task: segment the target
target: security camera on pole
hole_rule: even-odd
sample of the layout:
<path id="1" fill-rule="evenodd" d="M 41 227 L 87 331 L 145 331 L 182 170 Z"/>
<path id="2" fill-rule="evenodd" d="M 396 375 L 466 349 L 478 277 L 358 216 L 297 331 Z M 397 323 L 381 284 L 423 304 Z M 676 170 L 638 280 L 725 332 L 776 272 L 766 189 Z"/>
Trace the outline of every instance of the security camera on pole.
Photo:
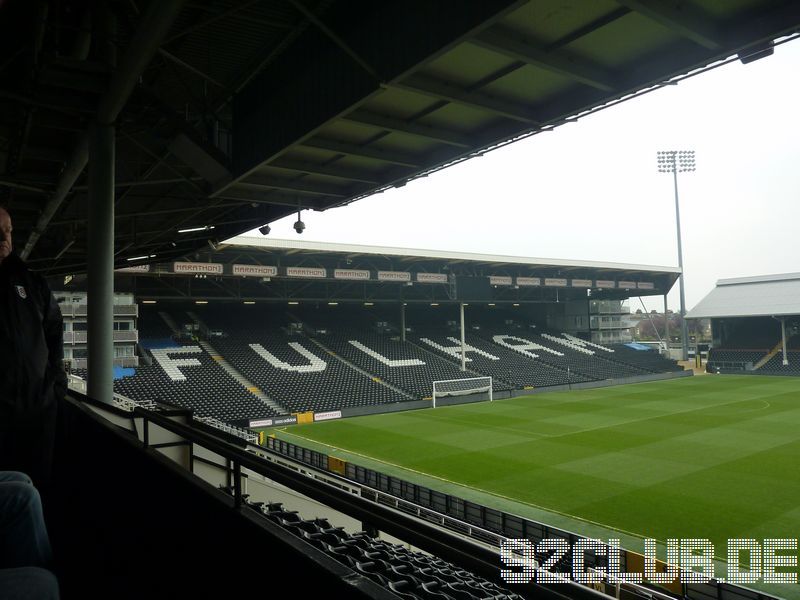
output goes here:
<path id="1" fill-rule="evenodd" d="M 662 173 L 672 173 L 674 182 L 675 205 L 678 249 L 678 259 L 680 271 L 679 281 L 680 289 L 680 311 L 682 322 L 682 360 L 688 360 L 688 330 L 685 318 L 686 312 L 685 304 L 684 273 L 682 255 L 682 248 L 678 188 L 677 172 L 692 172 L 696 171 L 695 158 L 695 152 L 690 150 L 657 151 L 658 170 Z"/>

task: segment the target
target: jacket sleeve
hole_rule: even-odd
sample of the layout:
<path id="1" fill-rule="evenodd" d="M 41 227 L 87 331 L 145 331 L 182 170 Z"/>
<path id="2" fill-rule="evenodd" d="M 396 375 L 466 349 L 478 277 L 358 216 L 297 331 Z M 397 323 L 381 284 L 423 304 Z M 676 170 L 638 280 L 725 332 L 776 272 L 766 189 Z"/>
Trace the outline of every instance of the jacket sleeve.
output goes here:
<path id="1" fill-rule="evenodd" d="M 48 351 L 48 376 L 54 383 L 54 389 L 57 400 L 63 399 L 67 390 L 67 378 L 63 362 L 63 318 L 58 304 L 44 279 L 41 279 L 41 291 L 43 303 L 43 329 Z"/>

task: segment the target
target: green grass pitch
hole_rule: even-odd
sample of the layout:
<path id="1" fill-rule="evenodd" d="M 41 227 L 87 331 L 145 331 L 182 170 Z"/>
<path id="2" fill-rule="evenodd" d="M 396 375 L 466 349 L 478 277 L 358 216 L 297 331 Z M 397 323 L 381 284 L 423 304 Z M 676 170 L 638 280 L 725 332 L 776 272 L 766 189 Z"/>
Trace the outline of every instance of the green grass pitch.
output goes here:
<path id="1" fill-rule="evenodd" d="M 713 541 L 717 557 L 725 561 L 728 538 L 800 538 L 800 378 L 744 376 L 705 376 L 579 391 L 543 393 L 514 399 L 346 419 L 271 430 L 283 439 L 492 507 L 587 536 L 621 539 L 624 548 L 641 551 L 643 538 L 706 538 Z M 749 586 L 781 597 L 800 600 L 800 586 L 757 583 Z"/>
<path id="2" fill-rule="evenodd" d="M 701 376 L 692 378 L 580 391 L 547 393 L 506 400 L 356 418 L 290 427 L 278 432 L 279 437 L 448 492 L 587 535 L 624 537 L 647 537 L 664 540 L 670 537 L 708 538 L 724 549 L 727 538 L 797 538 L 800 534 L 800 379 L 751 376 Z"/>

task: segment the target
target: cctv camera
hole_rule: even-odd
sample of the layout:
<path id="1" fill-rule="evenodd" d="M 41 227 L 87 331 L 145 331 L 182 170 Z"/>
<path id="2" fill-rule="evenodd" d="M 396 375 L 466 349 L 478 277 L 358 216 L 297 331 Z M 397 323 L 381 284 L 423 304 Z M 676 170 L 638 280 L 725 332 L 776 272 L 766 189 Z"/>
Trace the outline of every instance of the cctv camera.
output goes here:
<path id="1" fill-rule="evenodd" d="M 295 230 L 298 234 L 302 234 L 305 228 L 305 226 L 304 222 L 299 219 L 294 223 L 294 226 L 293 226 Z"/>
<path id="2" fill-rule="evenodd" d="M 265 225 L 261 227 L 258 230 L 261 234 L 265 236 L 269 234 L 271 230 L 270 226 L 269 225 Z"/>

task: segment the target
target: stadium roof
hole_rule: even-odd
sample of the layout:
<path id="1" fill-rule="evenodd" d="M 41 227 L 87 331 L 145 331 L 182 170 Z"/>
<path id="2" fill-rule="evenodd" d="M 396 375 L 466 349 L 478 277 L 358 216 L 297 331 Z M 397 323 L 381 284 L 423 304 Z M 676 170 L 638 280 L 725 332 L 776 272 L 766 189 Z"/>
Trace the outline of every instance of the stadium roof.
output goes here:
<path id="1" fill-rule="evenodd" d="M 624 299 L 634 296 L 658 295 L 667 293 L 679 276 L 678 268 L 591 261 L 579 261 L 343 244 L 249 237 L 239 237 L 193 253 L 189 261 L 159 262 L 155 264 L 128 266 L 117 271 L 115 290 L 134 292 L 140 298 L 184 301 L 191 298 L 222 300 L 385 302 L 456 302 L 465 300 L 465 288 L 482 289 L 481 296 L 486 302 L 517 303 L 548 303 L 584 299 Z M 72 285 L 79 289 L 86 283 L 83 276 L 72 277 Z"/>
<path id="2" fill-rule="evenodd" d="M 48 274 L 80 272 L 86 268 L 89 207 L 87 195 L 88 127 L 93 122 L 116 124 L 116 199 L 115 258 L 119 267 L 136 255 L 160 261 L 186 256 L 207 244 L 208 230 L 179 234 L 177 230 L 214 225 L 215 240 L 227 239 L 301 209 L 325 210 L 408 181 L 522 137 L 546 130 L 726 60 L 751 60 L 771 53 L 772 41 L 800 29 L 800 2 L 789 0 L 466 0 L 447 2 L 424 0 L 196 0 L 113 0 L 91 3 L 80 0 L 5 0 L 0 7 L 0 200 L 13 212 L 17 249 Z"/>
<path id="3" fill-rule="evenodd" d="M 390 247 L 293 240 L 244 236 L 239 236 L 225 241 L 219 248 L 224 250 L 227 246 L 256 248 L 266 250 L 279 250 L 312 253 L 344 253 L 351 257 L 365 255 L 394 256 L 403 257 L 410 261 L 415 258 L 428 259 L 437 259 L 448 263 L 459 262 L 473 262 L 496 266 L 521 265 L 559 268 L 565 272 L 578 269 L 588 269 L 598 271 L 614 271 L 620 274 L 679 274 L 681 269 L 674 267 L 591 261 L 583 261 L 484 254 L 476 253 Z"/>
<path id="4" fill-rule="evenodd" d="M 715 288 L 687 314 L 687 319 L 708 318 L 800 315 L 800 273 L 741 278 L 723 279 L 718 281 Z"/>

